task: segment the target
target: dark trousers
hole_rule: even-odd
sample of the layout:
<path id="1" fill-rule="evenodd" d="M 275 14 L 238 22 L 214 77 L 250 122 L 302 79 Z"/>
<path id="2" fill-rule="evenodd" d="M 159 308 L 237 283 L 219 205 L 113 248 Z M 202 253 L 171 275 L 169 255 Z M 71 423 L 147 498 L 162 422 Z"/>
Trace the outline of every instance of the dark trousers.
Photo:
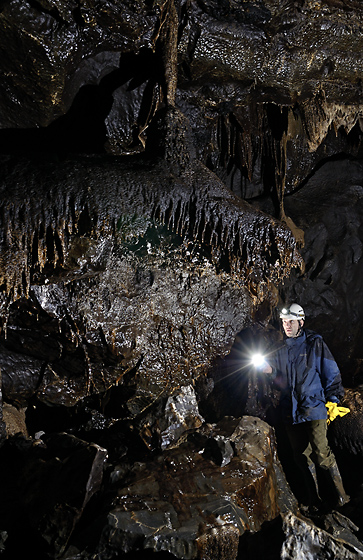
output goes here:
<path id="1" fill-rule="evenodd" d="M 305 468 L 313 463 L 324 469 L 330 469 L 335 463 L 335 457 L 329 446 L 327 435 L 327 420 L 314 420 L 292 425 L 286 425 L 286 430 L 293 452 L 295 461 L 300 467 Z"/>

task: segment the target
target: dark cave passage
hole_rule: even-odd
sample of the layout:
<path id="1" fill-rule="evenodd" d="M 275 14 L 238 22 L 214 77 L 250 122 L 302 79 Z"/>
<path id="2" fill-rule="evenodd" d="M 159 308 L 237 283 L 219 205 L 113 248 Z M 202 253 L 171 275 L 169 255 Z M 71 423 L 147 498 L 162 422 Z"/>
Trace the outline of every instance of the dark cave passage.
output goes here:
<path id="1" fill-rule="evenodd" d="M 143 48 L 138 54 L 128 53 L 121 55 L 119 68 L 111 71 L 99 80 L 97 85 L 89 84 L 83 85 L 76 94 L 69 110 L 46 127 L 32 128 L 4 129 L 0 130 L 0 154 L 30 155 L 53 154 L 63 158 L 68 154 L 106 154 L 107 128 L 105 121 L 110 112 L 114 102 L 114 92 L 120 88 L 124 87 L 126 91 L 131 91 L 143 84 L 150 82 L 151 86 L 158 78 L 158 64 L 156 55 L 149 49 Z M 150 93 L 146 90 L 145 101 L 141 104 L 139 114 L 134 116 L 142 123 L 146 121 L 151 102 L 152 90 L 149 85 Z"/>
<path id="2" fill-rule="evenodd" d="M 34 129 L 6 129 L 0 131 L 0 153 L 5 154 L 33 154 L 39 157 L 43 154 L 55 154 L 61 157 L 73 153 L 87 153 L 92 154 L 105 153 L 106 129 L 104 121 L 112 105 L 112 90 L 106 87 L 91 85 L 86 85 L 81 88 L 77 94 L 70 109 L 66 114 L 61 116 L 47 127 Z"/>

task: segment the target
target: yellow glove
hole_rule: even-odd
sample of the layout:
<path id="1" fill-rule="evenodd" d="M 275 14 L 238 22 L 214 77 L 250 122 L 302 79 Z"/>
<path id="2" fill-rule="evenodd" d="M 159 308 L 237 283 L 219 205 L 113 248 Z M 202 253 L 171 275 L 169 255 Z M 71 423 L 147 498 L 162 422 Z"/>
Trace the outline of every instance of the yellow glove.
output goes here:
<path id="1" fill-rule="evenodd" d="M 339 416 L 343 416 L 350 412 L 350 409 L 345 407 L 339 407 L 337 403 L 335 403 L 328 401 L 325 406 L 326 406 L 328 413 L 327 423 L 330 424 L 333 420 Z"/>

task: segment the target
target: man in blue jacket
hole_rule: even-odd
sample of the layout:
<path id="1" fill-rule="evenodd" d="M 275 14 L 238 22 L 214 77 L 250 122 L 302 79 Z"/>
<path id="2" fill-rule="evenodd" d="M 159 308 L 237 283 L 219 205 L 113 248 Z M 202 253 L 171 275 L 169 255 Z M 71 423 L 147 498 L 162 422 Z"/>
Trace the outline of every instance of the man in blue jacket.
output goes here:
<path id="1" fill-rule="evenodd" d="M 334 408 L 344 393 L 339 369 L 330 351 L 320 335 L 303 328 L 305 317 L 303 309 L 299 304 L 294 303 L 287 309 L 283 309 L 280 315 L 285 336 L 284 343 L 274 354 L 270 364 L 266 364 L 263 371 L 272 375 L 275 386 L 280 390 L 280 408 L 294 456 L 295 461 L 300 468 L 306 488 L 307 504 L 312 510 L 320 506 L 315 465 L 321 467 L 327 474 L 332 483 L 337 495 L 337 505 L 341 506 L 349 501 L 349 496 L 345 492 L 335 457 L 329 446 L 327 438 L 327 403 Z"/>

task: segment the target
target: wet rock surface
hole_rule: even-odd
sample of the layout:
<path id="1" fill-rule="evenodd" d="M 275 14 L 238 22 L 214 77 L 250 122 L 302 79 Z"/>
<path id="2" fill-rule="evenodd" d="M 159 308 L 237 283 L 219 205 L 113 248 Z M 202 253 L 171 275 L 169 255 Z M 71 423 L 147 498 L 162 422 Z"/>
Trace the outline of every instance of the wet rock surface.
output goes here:
<path id="1" fill-rule="evenodd" d="M 244 532 L 257 532 L 264 522 L 275 519 L 279 512 L 296 511 L 297 504 L 286 482 L 277 456 L 273 430 L 258 418 L 246 417 L 241 419 L 227 418 L 215 425 L 206 424 L 200 428 L 186 430 L 182 441 L 152 458 L 135 462 L 107 463 L 107 452 L 103 448 L 66 434 L 50 435 L 44 434 L 32 442 L 19 436 L 7 442 L 1 450 L 4 474 L 16 481 L 17 495 L 16 503 L 10 508 L 8 492 L 2 492 L 2 510 L 7 509 L 9 513 L 6 529 L 15 521 L 17 513 L 22 508 L 39 540 L 44 539 L 43 547 L 51 557 L 75 558 L 83 551 L 82 558 L 108 558 L 113 555 L 141 550 L 167 551 L 178 558 L 213 558 L 213 554 L 231 559 L 237 557 L 239 538 Z M 231 446 L 232 452 L 221 465 L 219 453 L 208 443 L 222 439 Z M 82 514 L 83 518 L 75 531 L 75 524 Z M 86 505 L 94 495 L 94 500 L 87 511 Z"/>
<path id="2" fill-rule="evenodd" d="M 2 214 L 4 227 L 1 248 L 2 275 L 8 301 L 3 318 L 2 340 L 4 351 L 1 357 L 6 398 L 23 404 L 33 397 L 48 404 L 72 406 L 81 398 L 108 390 L 111 386 L 126 383 L 124 403 L 126 415 L 136 416 L 157 400 L 205 373 L 213 359 L 228 352 L 235 335 L 250 319 L 254 307 L 268 295 L 270 288 L 302 262 L 293 237 L 287 227 L 238 199 L 207 169 L 196 162 L 178 177 L 170 173 L 163 163 L 130 166 L 121 161 L 87 158 L 55 163 L 51 161 L 14 163 L 11 159 L 4 165 Z"/>
<path id="3" fill-rule="evenodd" d="M 326 558 L 331 557 L 339 559 L 357 559 L 363 557 L 363 550 L 361 542 L 351 537 L 351 530 L 359 530 L 351 522 L 339 514 L 335 514 L 335 519 L 333 524 L 326 522 L 326 530 L 322 530 L 308 520 L 299 519 L 290 513 L 284 518 L 284 530 L 287 538 L 283 545 L 281 552 L 281 558 L 286 559 L 308 558 L 314 550 L 314 558 Z"/>
<path id="4" fill-rule="evenodd" d="M 2 475 L 9 483 L 1 489 L 1 511 L 4 559 L 22 555 L 30 548 L 36 550 L 40 558 L 105 559 L 114 556 L 148 558 L 150 553 L 172 558 L 199 558 L 204 559 L 301 558 L 313 552 L 321 557 L 358 558 L 363 555 L 363 545 L 360 539 L 359 519 L 352 521 L 361 504 L 361 498 L 356 495 L 341 513 L 334 512 L 307 518 L 299 512 L 297 502 L 287 482 L 278 456 L 273 428 L 258 418 L 246 416 L 242 418 L 226 417 L 216 424 L 204 424 L 198 428 L 187 426 L 169 447 L 150 456 L 135 446 L 135 436 L 120 423 L 101 424 L 93 411 L 93 429 L 78 428 L 79 435 L 38 433 L 33 440 L 20 435 L 10 437 L 0 450 Z M 108 449 L 85 440 L 95 436 L 97 422 L 100 436 Z M 115 438 L 107 438 L 106 431 L 117 431 L 124 444 L 116 449 Z M 19 511 L 27 528 L 26 533 L 19 525 Z M 21 532 L 26 540 L 18 538 Z"/>
<path id="5" fill-rule="evenodd" d="M 216 426 L 205 426 L 188 437 L 186 442 L 156 458 L 153 462 L 135 464 L 126 476 L 122 476 L 122 468 L 116 466 L 110 475 L 114 496 L 110 510 L 97 547 L 97 553 L 101 558 L 119 550 L 126 552 L 143 548 L 158 551 L 166 550 L 178 558 L 212 558 L 212 552 L 224 558 L 221 547 L 224 540 L 228 540 L 228 559 L 237 556 L 239 536 L 247 530 L 256 531 L 264 522 L 275 518 L 278 511 L 294 504 L 294 500 L 287 486 L 275 494 L 276 478 L 281 478 L 281 470 L 276 458 L 270 428 L 260 420 L 246 417 L 241 420 L 227 419 Z M 234 448 L 233 456 L 221 467 L 218 453 L 213 455 L 204 447 L 205 443 L 219 437 L 224 437 Z"/>
<path id="6" fill-rule="evenodd" d="M 5 549 L 10 546 L 10 557 L 15 554 L 23 554 L 28 547 L 34 551 L 38 548 L 40 555 L 50 550 L 57 556 L 63 553 L 70 537 L 87 504 L 91 498 L 100 488 L 103 476 L 104 465 L 107 455 L 106 451 L 97 445 L 88 443 L 68 434 L 42 435 L 45 440 L 37 439 L 31 440 L 19 434 L 8 440 L 1 450 L 2 460 L 1 472 L 2 478 L 8 480 L 9 485 L 1 488 L 1 513 L 2 523 L 10 539 Z M 20 521 L 27 523 L 25 541 L 21 540 L 22 530 L 19 525 Z"/>
<path id="7" fill-rule="evenodd" d="M 157 29 L 158 10 L 149 9 L 142 2 L 104 3 L 98 6 L 94 2 L 84 5 L 66 1 L 59 2 L 45 1 L 35 5 L 28 3 L 22 4 L 16 1 L 6 3 L 1 12 L 2 41 L 1 46 L 3 63 L 2 74 L 4 85 L 1 94 L 1 103 L 10 110 L 2 115 L 2 127 L 10 128 L 20 126 L 44 126 L 66 111 L 75 95 L 82 85 L 96 83 L 104 76 L 118 67 L 120 52 L 144 48 L 151 48 L 154 44 L 153 35 Z M 17 78 L 22 67 L 27 77 L 20 86 Z M 40 105 L 33 101 L 40 100 Z M 108 31 L 111 25 L 112 33 Z M 42 80 L 38 80 L 41 73 Z"/>
<path id="8" fill-rule="evenodd" d="M 339 450 L 349 449 L 352 455 L 362 456 L 362 425 L 361 414 L 362 406 L 363 388 L 360 386 L 354 389 L 346 389 L 345 395 L 342 402 L 344 406 L 349 408 L 350 414 L 338 419 L 338 422 L 332 423 L 330 431 L 331 433 L 331 438 L 334 443 L 335 447 L 341 449 Z"/>
<path id="9" fill-rule="evenodd" d="M 330 348 L 334 348 L 334 355 L 346 372 L 346 385 L 358 385 L 361 381 L 359 372 L 360 356 L 360 345 L 355 342 L 361 339 L 361 308 L 359 283 L 356 279 L 361 277 L 361 253 L 363 239 L 361 229 L 361 191 L 363 183 L 363 169 L 361 163 L 345 159 L 329 163 L 329 172 L 326 165 L 322 165 L 308 182 L 305 189 L 285 199 L 286 210 L 298 227 L 304 228 L 305 234 L 305 248 L 303 252 L 305 264 L 305 272 L 301 278 L 304 282 L 295 283 L 291 292 L 287 291 L 287 296 L 300 301 L 308 307 L 310 321 L 319 332 L 323 331 Z M 333 313 L 339 317 L 338 325 L 334 325 L 332 319 Z M 314 198 L 314 207 L 309 201 Z"/>

